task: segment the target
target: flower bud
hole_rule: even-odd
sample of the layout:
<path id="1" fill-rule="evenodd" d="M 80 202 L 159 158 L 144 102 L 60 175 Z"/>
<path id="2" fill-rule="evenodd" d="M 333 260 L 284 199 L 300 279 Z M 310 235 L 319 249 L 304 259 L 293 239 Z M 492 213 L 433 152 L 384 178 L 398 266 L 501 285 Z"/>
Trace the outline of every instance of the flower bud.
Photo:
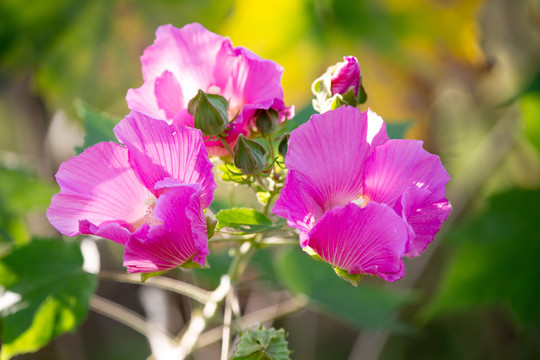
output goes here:
<path id="1" fill-rule="evenodd" d="M 246 175 L 253 175 L 258 173 L 265 169 L 267 162 L 267 150 L 259 143 L 249 139 L 240 134 L 234 147 L 234 165 Z"/>
<path id="2" fill-rule="evenodd" d="M 327 72 L 330 72 L 330 86 L 331 94 L 345 94 L 352 88 L 355 96 L 358 95 L 359 86 L 361 82 L 360 73 L 360 68 L 357 60 L 353 55 L 344 57 L 345 62 L 340 62 L 335 65 L 330 67 Z"/>
<path id="3" fill-rule="evenodd" d="M 278 145 L 278 153 L 284 157 L 286 156 L 288 149 L 288 142 L 290 137 L 290 133 L 287 133 L 283 135 Z"/>
<path id="4" fill-rule="evenodd" d="M 263 109 L 257 110 L 255 114 L 255 125 L 257 129 L 263 136 L 272 133 L 277 127 L 279 119 L 279 115 L 277 111 L 271 108 L 267 110 Z"/>
<path id="5" fill-rule="evenodd" d="M 197 95 L 188 103 L 188 112 L 194 117 L 194 127 L 201 130 L 202 134 L 206 136 L 214 136 L 220 134 L 228 125 L 228 103 L 226 99 L 220 95 L 208 94 L 199 89 Z"/>
<path id="6" fill-rule="evenodd" d="M 354 56 L 345 56 L 344 62 L 340 62 L 328 68 L 326 72 L 313 83 L 312 87 L 312 91 L 316 97 L 313 101 L 314 108 L 321 113 L 345 105 L 356 106 L 366 101 L 367 96 L 362 86 L 360 67 L 357 60 Z"/>

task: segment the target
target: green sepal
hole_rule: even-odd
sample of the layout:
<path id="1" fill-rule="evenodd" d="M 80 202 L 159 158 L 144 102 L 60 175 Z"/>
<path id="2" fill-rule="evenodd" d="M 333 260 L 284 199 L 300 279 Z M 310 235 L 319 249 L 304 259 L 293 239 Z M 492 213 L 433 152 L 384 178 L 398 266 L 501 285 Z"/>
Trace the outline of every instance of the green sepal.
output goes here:
<path id="1" fill-rule="evenodd" d="M 207 238 L 209 239 L 214 235 L 216 226 L 217 224 L 217 219 L 213 219 L 208 216 L 206 216 L 207 234 Z"/>
<path id="2" fill-rule="evenodd" d="M 307 246 L 303 248 L 304 251 L 314 259 L 318 261 L 325 262 L 325 260 L 316 253 L 311 247 Z"/>
<path id="3" fill-rule="evenodd" d="M 355 287 L 358 287 L 358 284 L 364 275 L 362 274 L 351 274 L 347 271 L 343 269 L 335 267 L 333 267 L 334 270 L 337 275 L 351 284 Z"/>
<path id="4" fill-rule="evenodd" d="M 149 273 L 141 273 L 141 282 L 143 282 L 143 283 L 150 278 L 157 276 L 163 275 L 164 274 L 168 272 L 170 270 L 164 270 L 166 271 L 161 271 Z"/>
<path id="5" fill-rule="evenodd" d="M 192 259 L 189 260 L 178 267 L 180 267 L 184 269 L 209 269 L 210 267 L 210 265 L 207 259 L 206 258 L 205 263 L 202 267 L 201 265 L 197 263 L 192 261 Z"/>

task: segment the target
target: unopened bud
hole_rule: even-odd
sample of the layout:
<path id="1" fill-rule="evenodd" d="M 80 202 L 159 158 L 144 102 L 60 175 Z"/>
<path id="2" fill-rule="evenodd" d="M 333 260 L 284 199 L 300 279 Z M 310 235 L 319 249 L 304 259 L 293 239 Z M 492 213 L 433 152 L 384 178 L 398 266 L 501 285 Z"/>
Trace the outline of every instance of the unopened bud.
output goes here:
<path id="1" fill-rule="evenodd" d="M 197 95 L 188 103 L 188 112 L 194 117 L 194 127 L 201 130 L 202 134 L 206 136 L 214 136 L 220 134 L 228 125 L 228 102 L 224 97 L 214 94 L 208 94 L 199 89 Z"/>
<path id="2" fill-rule="evenodd" d="M 290 133 L 287 133 L 283 135 L 278 145 L 278 152 L 284 157 L 286 156 L 288 149 L 288 142 L 290 137 Z"/>
<path id="3" fill-rule="evenodd" d="M 257 110 L 255 114 L 255 125 L 257 129 L 263 136 L 272 133 L 277 127 L 279 119 L 279 115 L 277 111 L 271 108 L 267 110 L 263 109 Z"/>
<path id="4" fill-rule="evenodd" d="M 267 164 L 267 150 L 259 143 L 249 139 L 240 134 L 234 147 L 234 165 L 246 175 L 253 175 L 258 173 L 265 169 Z"/>
<path id="5" fill-rule="evenodd" d="M 313 101 L 313 105 L 316 110 L 322 113 L 340 106 L 345 105 L 356 106 L 363 103 L 368 99 L 362 84 L 362 79 L 358 62 L 354 56 L 346 56 L 343 61 L 329 67 L 326 72 L 313 83 L 312 87 L 312 91 L 316 97 Z"/>

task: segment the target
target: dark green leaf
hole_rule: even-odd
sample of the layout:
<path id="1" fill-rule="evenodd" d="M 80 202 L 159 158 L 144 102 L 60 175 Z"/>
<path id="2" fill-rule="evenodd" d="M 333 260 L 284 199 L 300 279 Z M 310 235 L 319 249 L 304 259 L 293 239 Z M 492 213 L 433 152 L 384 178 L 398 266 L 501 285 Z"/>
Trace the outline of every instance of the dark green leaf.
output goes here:
<path id="1" fill-rule="evenodd" d="M 238 345 L 231 360 L 290 360 L 290 352 L 288 349 L 288 344 L 285 338 L 286 336 L 283 329 L 275 330 L 274 328 L 266 329 L 260 326 L 258 330 L 248 330 L 242 334 Z"/>
<path id="2" fill-rule="evenodd" d="M 67 243 L 60 240 L 34 240 L 27 245 L 17 248 L 0 260 L 0 285 L 3 289 L 2 298 L 14 297 L 15 301 L 1 309 L 2 325 L 0 359 L 6 360 L 15 355 L 35 351 L 44 346 L 56 337 L 66 332 L 74 330 L 86 316 L 88 310 L 90 297 L 94 292 L 96 285 L 96 276 L 82 270 L 83 260 L 78 243 Z"/>
<path id="3" fill-rule="evenodd" d="M 84 127 L 86 132 L 83 146 L 76 148 L 77 153 L 81 153 L 84 149 L 103 141 L 116 141 L 116 138 L 114 134 L 113 129 L 118 122 L 118 120 L 110 115 L 101 112 L 87 104 L 81 100 L 76 100 L 74 105 L 78 115 L 83 121 Z"/>
<path id="4" fill-rule="evenodd" d="M 507 306 L 520 324 L 531 324 L 540 320 L 540 289 L 538 282 L 540 271 L 538 260 L 540 253 L 540 236 L 538 230 L 538 214 L 540 214 L 540 191 L 527 191 L 516 190 L 493 197 L 490 201 L 486 211 L 450 235 L 457 241 L 457 253 L 447 270 L 437 294 L 423 315 L 428 318 L 441 313 L 454 312 L 477 307 L 502 305 Z"/>
<path id="5" fill-rule="evenodd" d="M 361 280 L 356 288 L 344 281 L 336 275 L 331 265 L 313 260 L 310 256 L 299 249 L 287 249 L 276 262 L 277 271 L 278 275 L 286 287 L 293 292 L 307 295 L 312 303 L 324 310 L 360 328 L 382 328 L 394 330 L 402 330 L 405 326 L 392 321 L 392 315 L 410 300 L 410 295 L 403 293 L 387 291 L 363 284 Z"/>
<path id="6" fill-rule="evenodd" d="M 219 211 L 216 216 L 218 223 L 216 227 L 217 230 L 231 231 L 237 233 L 254 233 L 266 231 L 273 227 L 271 220 L 263 214 L 251 208 L 233 208 Z"/>

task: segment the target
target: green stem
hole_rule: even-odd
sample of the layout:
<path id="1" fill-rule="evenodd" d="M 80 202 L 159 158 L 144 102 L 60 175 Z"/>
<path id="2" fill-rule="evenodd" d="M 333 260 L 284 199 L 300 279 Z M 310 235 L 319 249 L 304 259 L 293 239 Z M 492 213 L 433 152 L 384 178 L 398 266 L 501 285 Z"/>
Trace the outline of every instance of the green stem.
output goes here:
<path id="1" fill-rule="evenodd" d="M 231 156 L 233 160 L 234 158 L 234 154 L 232 150 L 229 145 L 225 139 L 226 138 L 221 135 L 218 135 L 218 137 L 221 142 Z"/>

